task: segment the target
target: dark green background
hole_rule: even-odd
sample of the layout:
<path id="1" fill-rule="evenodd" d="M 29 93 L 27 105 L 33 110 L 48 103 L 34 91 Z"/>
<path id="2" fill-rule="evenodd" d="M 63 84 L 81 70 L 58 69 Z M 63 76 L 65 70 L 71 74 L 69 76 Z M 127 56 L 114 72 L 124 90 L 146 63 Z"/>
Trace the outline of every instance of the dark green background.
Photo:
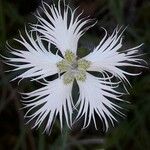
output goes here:
<path id="1" fill-rule="evenodd" d="M 125 107 L 129 110 L 125 112 L 127 115 L 126 119 L 121 119 L 119 124 L 117 124 L 115 128 L 111 128 L 106 134 L 100 130 L 96 131 L 91 123 L 91 125 L 87 130 L 80 131 L 80 121 L 71 131 L 64 127 L 64 129 L 61 134 L 58 120 L 55 123 L 51 135 L 42 134 L 42 129 L 36 130 L 31 130 L 29 125 L 24 124 L 23 116 L 24 112 L 18 109 L 21 107 L 20 98 L 21 98 L 17 91 L 21 92 L 30 87 L 31 91 L 37 86 L 28 82 L 24 82 L 18 86 L 16 81 L 11 83 L 9 81 L 16 74 L 4 73 L 4 70 L 11 69 L 5 65 L 0 60 L 0 136 L 0 150 L 100 150 L 104 149 L 117 150 L 150 150 L 150 74 L 149 69 L 140 69 L 143 73 L 137 77 L 130 77 L 129 79 L 133 86 L 132 88 L 128 87 L 130 94 L 122 98 L 131 102 L 131 104 Z M 93 46 L 92 43 L 97 44 L 99 40 L 104 36 L 104 31 L 100 28 L 101 26 L 107 28 L 109 35 L 117 25 L 123 25 L 128 27 L 125 33 L 124 42 L 124 49 L 144 43 L 144 46 L 140 49 L 147 54 L 144 58 L 149 64 L 150 38 L 150 0 L 75 0 L 69 1 L 72 8 L 80 6 L 80 10 L 84 9 L 85 11 L 84 16 L 89 15 L 93 18 L 97 18 L 98 22 L 96 26 L 89 30 L 80 43 L 81 46 Z M 11 38 L 18 37 L 18 30 L 24 30 L 24 25 L 30 22 L 34 22 L 35 20 L 33 14 L 38 6 L 40 5 L 40 0 L 0 0 L 0 53 L 4 55 L 8 55 L 8 52 L 5 47 L 6 40 L 14 46 L 15 46 Z M 52 0 L 45 0 L 50 4 Z M 138 70 L 134 69 L 133 72 Z"/>

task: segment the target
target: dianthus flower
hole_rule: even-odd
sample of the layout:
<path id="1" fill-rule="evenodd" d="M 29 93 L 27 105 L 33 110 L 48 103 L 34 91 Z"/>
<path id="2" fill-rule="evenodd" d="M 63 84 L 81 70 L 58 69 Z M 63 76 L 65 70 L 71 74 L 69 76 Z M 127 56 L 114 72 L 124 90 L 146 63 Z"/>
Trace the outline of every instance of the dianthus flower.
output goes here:
<path id="1" fill-rule="evenodd" d="M 95 23 L 91 24 L 91 19 L 85 18 L 81 18 L 82 13 L 77 15 L 77 9 L 73 10 L 67 5 L 64 3 L 62 8 L 59 0 L 58 6 L 53 5 L 49 6 L 48 4 L 43 2 L 41 8 L 45 18 L 41 16 L 39 12 L 37 13 L 36 17 L 39 23 L 31 25 L 31 31 L 29 32 L 25 29 L 27 40 L 20 34 L 21 39 L 14 39 L 24 46 L 25 50 L 11 48 L 10 52 L 14 57 L 8 58 L 9 64 L 16 68 L 12 71 L 25 70 L 25 71 L 13 79 L 19 79 L 29 78 L 32 80 L 40 82 L 43 86 L 43 87 L 29 93 L 24 93 L 24 98 L 23 103 L 28 110 L 24 117 L 30 118 L 28 121 L 35 120 L 33 127 L 39 127 L 45 120 L 46 122 L 45 131 L 49 132 L 56 117 L 59 117 L 61 128 L 63 127 L 63 120 L 65 119 L 70 128 L 74 120 L 72 116 L 74 109 L 78 111 L 75 121 L 81 118 L 84 118 L 83 128 L 87 128 L 92 119 L 96 128 L 97 128 L 95 114 L 98 116 L 105 126 L 106 131 L 109 126 L 109 120 L 113 125 L 116 120 L 114 113 L 122 115 L 121 108 L 115 101 L 124 101 L 119 97 L 123 94 L 115 89 L 122 81 L 123 83 L 129 82 L 125 75 L 137 75 L 137 74 L 126 72 L 122 67 L 130 66 L 131 67 L 141 67 L 141 63 L 142 59 L 138 58 L 140 45 L 123 51 L 119 51 L 122 47 L 122 35 L 124 31 L 117 27 L 109 37 L 105 29 L 105 35 L 98 45 L 92 50 L 90 52 L 87 56 L 81 57 L 77 55 L 78 47 L 78 42 L 80 38 L 88 29 L 92 27 Z M 79 96 L 77 102 L 75 103 L 72 97 L 72 88 L 75 80 L 79 88 Z M 51 81 L 45 79 L 55 74 L 59 77 Z M 57 49 L 57 53 L 53 53 L 51 47 L 53 44 Z M 99 72 L 100 76 L 94 76 L 93 72 Z M 45 40 L 48 44 L 48 46 L 44 45 Z M 118 81 L 112 79 L 117 78 Z"/>

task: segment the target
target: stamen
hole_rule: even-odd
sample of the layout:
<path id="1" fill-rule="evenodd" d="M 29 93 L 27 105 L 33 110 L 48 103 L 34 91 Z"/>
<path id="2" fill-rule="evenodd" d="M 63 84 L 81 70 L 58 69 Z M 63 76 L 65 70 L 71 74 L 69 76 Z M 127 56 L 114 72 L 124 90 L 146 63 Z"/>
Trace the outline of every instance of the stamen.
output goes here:
<path id="1" fill-rule="evenodd" d="M 86 79 L 86 70 L 80 70 L 76 75 L 76 77 L 75 75 L 76 80 L 83 81 L 83 83 Z"/>
<path id="2" fill-rule="evenodd" d="M 72 83 L 74 80 L 74 74 L 70 72 L 66 72 L 64 75 L 63 81 L 64 79 L 64 84 L 67 84 L 65 85 Z"/>
<path id="3" fill-rule="evenodd" d="M 64 72 L 66 72 L 68 69 L 68 62 L 67 64 L 66 60 L 63 60 L 59 62 L 58 61 L 57 66 L 58 68 L 61 73 Z"/>
<path id="4" fill-rule="evenodd" d="M 70 64 L 76 59 L 76 55 L 71 51 L 67 50 L 65 53 L 65 60 L 68 61 L 69 65 Z"/>
<path id="5" fill-rule="evenodd" d="M 87 70 L 90 66 L 91 62 L 84 59 L 80 59 L 79 61 L 78 59 L 78 68 L 82 70 L 83 68 L 83 70 Z"/>

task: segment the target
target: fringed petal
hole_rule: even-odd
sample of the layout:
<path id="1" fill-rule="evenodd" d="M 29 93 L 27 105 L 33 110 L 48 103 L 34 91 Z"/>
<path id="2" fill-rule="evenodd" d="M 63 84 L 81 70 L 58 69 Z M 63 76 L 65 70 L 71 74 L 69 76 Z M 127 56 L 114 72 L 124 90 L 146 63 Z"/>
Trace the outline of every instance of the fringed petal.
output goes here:
<path id="1" fill-rule="evenodd" d="M 124 71 L 121 67 L 127 66 L 134 67 L 144 67 L 142 64 L 143 60 L 139 58 L 140 54 L 138 49 L 142 46 L 142 44 L 136 47 L 123 51 L 119 51 L 122 47 L 122 35 L 125 29 L 121 32 L 121 27 L 119 30 L 118 27 L 117 27 L 112 34 L 112 35 L 107 38 L 107 31 L 104 29 L 106 33 L 104 37 L 96 48 L 88 55 L 84 58 L 92 62 L 90 68 L 87 70 L 90 71 L 109 72 L 110 73 L 117 77 L 121 80 L 127 82 L 129 82 L 128 81 L 125 75 L 137 75 L 140 73 L 130 73 L 126 71 Z"/>
<path id="2" fill-rule="evenodd" d="M 24 97 L 23 103 L 24 107 L 25 108 L 29 109 L 25 115 L 25 118 L 27 118 L 30 120 L 27 122 L 33 121 L 35 122 L 33 128 L 38 127 L 40 127 L 45 120 L 46 124 L 44 132 L 50 133 L 53 123 L 54 122 L 56 117 L 58 116 L 60 121 L 61 126 L 61 130 L 63 126 L 63 120 L 65 119 L 68 126 L 71 128 L 72 120 L 73 105 L 71 93 L 72 88 L 72 84 L 64 85 L 62 78 L 59 78 L 50 82 L 44 83 L 44 87 L 41 88 L 35 91 L 28 93 L 23 93 Z M 64 118 L 63 116 L 64 114 Z"/>
<path id="3" fill-rule="evenodd" d="M 115 91 L 115 89 L 118 85 L 120 83 L 113 83 L 109 81 L 108 81 L 104 78 L 98 78 L 88 73 L 87 74 L 86 78 L 87 77 L 85 82 L 77 81 L 79 88 L 80 94 L 79 99 L 76 105 L 79 105 L 79 111 L 76 119 L 78 120 L 79 119 L 84 116 L 84 122 L 83 129 L 89 126 L 90 123 L 92 119 L 93 119 L 95 127 L 97 130 L 97 126 L 95 118 L 95 113 L 98 115 L 102 122 L 107 132 L 109 125 L 108 121 L 109 119 L 113 126 L 114 125 L 114 121 L 118 121 L 112 113 L 116 113 L 122 116 L 124 115 L 120 112 L 121 107 L 114 103 L 109 100 L 109 98 L 117 101 L 123 101 L 123 100 L 119 98 L 122 94 L 122 93 Z"/>
<path id="4" fill-rule="evenodd" d="M 42 40 L 41 39 L 38 35 L 36 35 L 36 39 L 34 38 L 33 37 L 33 33 L 29 34 L 26 29 L 25 32 L 26 30 L 27 40 L 20 34 L 21 39 L 14 39 L 18 42 L 26 49 L 22 50 L 13 48 L 9 45 L 8 44 L 8 48 L 13 56 L 14 57 L 8 58 L 7 56 L 6 60 L 6 64 L 13 66 L 15 69 L 10 71 L 16 71 L 26 69 L 28 69 L 21 74 L 12 80 L 14 80 L 20 78 L 20 79 L 29 78 L 29 77 L 35 79 L 35 80 L 44 78 L 55 74 L 59 72 L 57 66 L 57 62 L 61 61 L 62 59 L 60 56 L 52 54 L 50 51 L 50 47 L 46 49 L 46 48 L 43 44 Z"/>
<path id="5" fill-rule="evenodd" d="M 86 25 L 93 20 L 85 18 L 80 19 L 81 13 L 78 16 L 76 13 L 77 8 L 73 11 L 69 6 L 65 4 L 65 1 L 63 4 L 63 8 L 62 10 L 61 5 L 60 0 L 59 0 L 57 8 L 55 5 L 53 5 L 49 6 L 47 3 L 43 2 L 41 8 L 43 12 L 47 19 L 45 19 L 41 16 L 39 12 L 38 11 L 36 16 L 38 20 L 38 23 L 33 25 L 32 26 L 33 30 L 37 31 L 42 34 L 42 37 L 46 39 L 45 40 L 49 41 L 55 45 L 61 52 L 64 56 L 66 50 L 69 50 L 75 53 L 76 53 L 77 49 L 78 42 L 79 38 L 83 35 L 85 31 L 89 29 L 90 27 L 94 25 L 95 24 L 90 25 Z"/>

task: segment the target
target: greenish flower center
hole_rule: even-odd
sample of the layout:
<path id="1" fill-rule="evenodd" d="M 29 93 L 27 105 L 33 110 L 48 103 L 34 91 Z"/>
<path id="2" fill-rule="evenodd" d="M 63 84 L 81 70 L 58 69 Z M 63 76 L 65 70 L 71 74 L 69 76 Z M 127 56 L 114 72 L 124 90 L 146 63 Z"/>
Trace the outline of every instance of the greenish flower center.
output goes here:
<path id="1" fill-rule="evenodd" d="M 61 61 L 57 63 L 57 66 L 60 72 L 61 73 L 65 72 L 63 78 L 65 84 L 73 83 L 74 79 L 81 81 L 85 81 L 86 79 L 86 72 L 87 70 L 90 66 L 91 62 L 84 59 L 77 59 L 76 55 L 72 52 L 68 50 L 65 53 L 64 59 Z"/>

